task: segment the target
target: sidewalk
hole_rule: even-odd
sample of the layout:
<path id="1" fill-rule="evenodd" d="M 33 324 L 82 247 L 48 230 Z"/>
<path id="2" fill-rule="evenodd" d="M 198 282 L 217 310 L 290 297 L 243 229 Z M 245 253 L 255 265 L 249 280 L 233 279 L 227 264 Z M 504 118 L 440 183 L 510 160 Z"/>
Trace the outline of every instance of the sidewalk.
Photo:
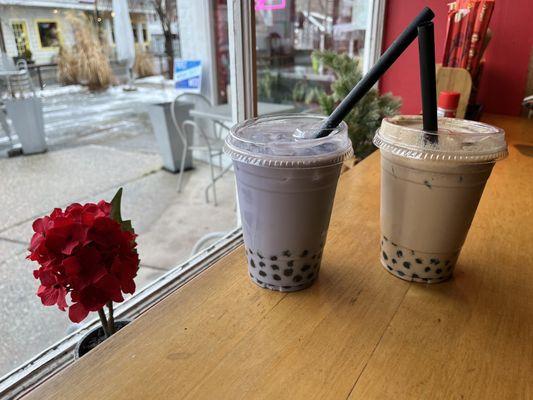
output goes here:
<path id="1" fill-rule="evenodd" d="M 64 207 L 73 202 L 95 202 L 101 199 L 110 200 L 117 189 L 123 187 L 123 216 L 131 220 L 137 233 L 141 266 L 136 282 L 139 289 L 188 257 L 196 241 L 209 232 L 231 230 L 236 224 L 233 177 L 231 172 L 217 182 L 218 207 L 205 203 L 203 190 L 209 181 L 208 165 L 195 161 L 195 169 L 185 174 L 183 193 L 177 194 L 177 175 L 161 170 L 161 162 L 148 118 L 144 111 L 146 102 L 157 98 L 158 93 L 148 88 L 132 96 L 113 88 L 110 92 L 94 95 L 79 93 L 44 98 L 46 130 L 51 150 L 45 154 L 8 159 L 0 158 L 0 274 L 0 305 L 4 311 L 0 324 L 3 339 L 0 343 L 0 377 L 63 337 L 69 324 L 68 315 L 55 308 L 42 306 L 35 293 L 39 284 L 31 274 L 36 265 L 25 260 L 27 244 L 32 235 L 31 224 L 34 219 L 50 212 L 55 207 Z"/>

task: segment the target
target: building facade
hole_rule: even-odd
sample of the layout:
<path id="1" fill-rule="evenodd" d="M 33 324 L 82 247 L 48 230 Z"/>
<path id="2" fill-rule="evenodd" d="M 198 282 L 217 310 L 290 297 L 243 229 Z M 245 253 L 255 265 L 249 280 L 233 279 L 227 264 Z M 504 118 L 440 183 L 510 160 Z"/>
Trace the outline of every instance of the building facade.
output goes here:
<path id="1" fill-rule="evenodd" d="M 114 44 L 112 0 L 0 0 L 0 49 L 13 59 L 24 58 L 31 63 L 42 64 L 56 63 L 60 44 L 68 46 L 73 45 L 73 33 L 66 16 L 70 12 L 84 13 L 99 26 L 100 34 L 112 48 Z M 128 0 L 133 33 L 136 43 L 146 47 L 151 47 L 152 31 L 155 40 L 159 34 L 160 26 L 158 30 L 159 21 L 150 3 L 146 1 L 136 0 Z"/>

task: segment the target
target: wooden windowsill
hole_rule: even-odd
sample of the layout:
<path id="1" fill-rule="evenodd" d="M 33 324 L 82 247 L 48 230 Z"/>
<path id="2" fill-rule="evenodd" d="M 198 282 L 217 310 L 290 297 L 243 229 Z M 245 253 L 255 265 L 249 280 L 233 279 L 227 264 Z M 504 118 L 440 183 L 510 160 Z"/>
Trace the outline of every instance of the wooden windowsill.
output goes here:
<path id="1" fill-rule="evenodd" d="M 531 245 L 533 208 L 533 154 L 532 122 L 523 119 L 489 116 L 486 120 L 507 130 L 510 147 L 509 158 L 497 164 L 487 185 L 458 264 L 455 278 L 442 284 L 428 285 L 403 282 L 384 271 L 379 262 L 379 152 L 374 154 L 341 176 L 319 280 L 308 290 L 287 294 L 260 289 L 249 281 L 242 246 L 166 298 L 103 344 L 32 392 L 27 399 L 228 399 L 247 398 L 289 399 L 478 398 L 525 398 L 532 391 L 533 343 L 533 249 Z"/>

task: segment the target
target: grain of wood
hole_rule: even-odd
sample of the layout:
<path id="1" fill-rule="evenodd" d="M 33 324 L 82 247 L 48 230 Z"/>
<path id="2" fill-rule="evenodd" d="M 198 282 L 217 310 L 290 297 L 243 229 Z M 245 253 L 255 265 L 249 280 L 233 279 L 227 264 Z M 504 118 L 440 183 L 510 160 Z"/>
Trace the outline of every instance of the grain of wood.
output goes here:
<path id="1" fill-rule="evenodd" d="M 379 154 L 374 154 L 341 176 L 319 281 L 310 289 L 298 293 L 282 294 L 258 288 L 248 281 L 243 248 L 235 251 L 157 305 L 96 349 L 31 393 L 29 399 L 268 399 L 497 398 L 527 398 L 531 393 L 533 325 L 533 266 L 532 236 L 533 160 L 512 146 L 510 158 L 497 166 L 490 180 L 460 260 L 456 277 L 451 282 L 431 286 L 406 283 L 385 272 L 379 264 Z M 531 145 L 527 132 L 533 125 L 514 119 L 499 118 L 490 122 L 508 125 L 514 140 Z"/>
<path id="2" fill-rule="evenodd" d="M 497 164 L 487 185 L 459 260 L 454 279 L 443 284 L 431 286 L 411 285 L 404 300 L 352 393 L 351 399 L 531 399 L 533 395 L 533 245 L 533 157 L 523 154 L 516 146 L 525 144 L 529 134 L 529 146 L 533 145 L 533 123 L 524 120 L 502 117 L 488 117 L 488 122 L 505 127 L 511 143 L 509 158 Z"/>

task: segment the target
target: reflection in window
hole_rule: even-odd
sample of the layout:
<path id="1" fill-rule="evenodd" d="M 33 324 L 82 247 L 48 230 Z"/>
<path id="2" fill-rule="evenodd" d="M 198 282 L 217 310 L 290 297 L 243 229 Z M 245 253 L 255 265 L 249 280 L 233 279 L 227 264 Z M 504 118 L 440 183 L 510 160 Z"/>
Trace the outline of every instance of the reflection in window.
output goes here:
<path id="1" fill-rule="evenodd" d="M 135 43 L 139 42 L 138 41 L 138 35 L 137 28 L 136 24 L 132 24 L 132 28 L 134 40 Z"/>
<path id="2" fill-rule="evenodd" d="M 256 2 L 256 33 L 258 88 L 259 99 L 268 102 L 295 104 L 300 110 L 317 107 L 317 94 L 328 89 L 333 78 L 322 70 L 321 66 L 313 63 L 311 55 L 314 51 L 332 50 L 338 53 L 347 53 L 352 57 L 362 59 L 363 55 L 369 0 L 344 0 L 332 1 L 310 0 L 291 0 L 286 2 L 272 1 Z"/>
<path id="3" fill-rule="evenodd" d="M 147 25 L 148 24 L 144 23 L 142 25 L 142 38 L 145 43 L 149 41 L 149 39 Z"/>
<path id="4" fill-rule="evenodd" d="M 37 23 L 38 32 L 41 45 L 41 47 L 59 47 L 59 38 L 58 27 L 57 22 L 51 21 L 42 21 Z"/>

